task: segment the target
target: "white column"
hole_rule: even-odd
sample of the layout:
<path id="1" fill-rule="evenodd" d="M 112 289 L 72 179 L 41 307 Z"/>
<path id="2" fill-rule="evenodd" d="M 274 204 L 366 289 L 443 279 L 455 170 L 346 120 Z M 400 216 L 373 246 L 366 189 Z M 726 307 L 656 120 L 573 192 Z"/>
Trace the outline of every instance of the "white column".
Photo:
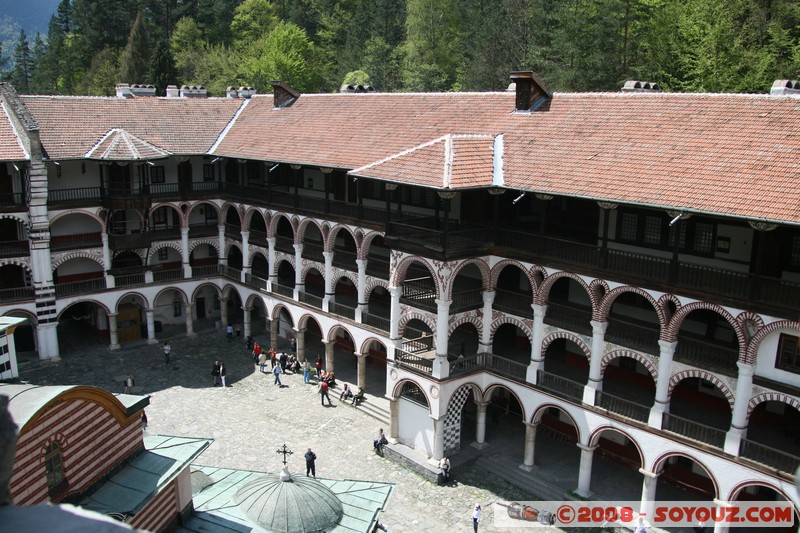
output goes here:
<path id="1" fill-rule="evenodd" d="M 302 256 L 303 244 L 294 244 L 295 254 L 295 287 L 293 293 L 293 299 L 298 300 L 299 298 L 299 293 L 304 290 L 304 284 L 302 278 Z"/>
<path id="2" fill-rule="evenodd" d="M 295 335 L 297 342 L 297 359 L 300 361 L 306 361 L 305 350 L 305 334 L 306 328 L 300 329 L 294 328 Z"/>
<path id="3" fill-rule="evenodd" d="M 713 533 L 728 533 L 730 525 L 722 522 L 713 522 L 714 526 Z M 722 508 L 728 508 L 733 507 L 733 504 L 730 502 L 720 500 L 715 498 L 713 502 L 717 507 Z"/>
<path id="4" fill-rule="evenodd" d="M 219 297 L 220 305 L 220 319 L 223 330 L 227 326 L 229 322 L 228 311 L 228 305 L 227 307 L 228 298 L 223 297 Z"/>
<path id="5" fill-rule="evenodd" d="M 104 274 L 106 281 L 106 288 L 115 288 L 115 283 L 114 276 L 110 275 L 109 272 L 112 268 L 112 264 L 109 245 L 108 234 L 104 232 L 102 234 L 101 232 L 103 264 Z"/>
<path id="6" fill-rule="evenodd" d="M 578 446 L 581 450 L 581 454 L 579 471 L 578 486 L 575 492 L 582 497 L 589 498 L 591 494 L 590 488 L 593 458 L 594 451 L 598 446 L 588 446 L 578 443 Z"/>
<path id="7" fill-rule="evenodd" d="M 752 395 L 753 389 L 753 379 L 755 366 L 741 362 L 736 362 L 739 369 L 736 386 L 731 424 L 730 428 L 726 435 L 724 447 L 724 452 L 738 457 L 740 448 L 741 440 L 745 435 L 747 428 L 747 413 L 749 401 Z"/>
<path id="8" fill-rule="evenodd" d="M 476 437 L 473 446 L 479 449 L 486 447 L 485 438 L 486 428 L 487 408 L 490 402 L 474 401 L 477 408 L 476 425 Z"/>
<path id="9" fill-rule="evenodd" d="M 109 349 L 113 351 L 121 349 L 121 347 L 118 341 L 118 333 L 117 314 L 108 314 L 109 325 L 110 341 Z"/>
<path id="10" fill-rule="evenodd" d="M 589 375 L 587 383 L 584 389 L 583 403 L 590 405 L 595 405 L 596 390 L 602 390 L 601 361 L 604 354 L 604 335 L 608 325 L 608 322 L 591 321 L 593 334 L 592 339 L 590 365 Z"/>
<path id="11" fill-rule="evenodd" d="M 334 372 L 334 366 L 335 353 L 334 355 L 335 341 L 330 341 L 322 340 L 322 342 L 325 347 L 325 370 L 329 372 Z"/>
<path id="12" fill-rule="evenodd" d="M 154 313 L 154 309 L 145 309 L 146 317 L 147 331 L 148 335 L 147 344 L 154 344 L 158 342 L 155 336 L 155 328 Z"/>
<path id="13" fill-rule="evenodd" d="M 184 278 L 191 278 L 192 274 L 192 271 L 190 263 L 189 242 L 188 240 L 189 232 L 189 228 L 188 227 L 184 228 L 181 228 L 181 253 L 183 270 L 184 274 Z"/>
<path id="14" fill-rule="evenodd" d="M 389 335 L 390 339 L 395 340 L 399 338 L 399 322 L 401 317 L 400 312 L 400 304 L 401 288 L 396 286 L 390 286 L 387 288 L 391 298 L 390 313 L 390 330 Z"/>
<path id="15" fill-rule="evenodd" d="M 184 306 L 186 318 L 186 333 L 187 337 L 194 337 L 195 335 L 193 328 L 193 311 L 194 303 L 186 302 Z"/>
<path id="16" fill-rule="evenodd" d="M 226 243 L 225 226 L 223 222 L 222 224 L 218 224 L 218 244 L 220 252 L 218 256 L 218 264 L 223 266 L 227 265 L 226 247 Z"/>
<path id="17" fill-rule="evenodd" d="M 449 329 L 449 307 L 452 301 L 448 300 L 436 299 L 437 313 L 436 327 L 434 335 L 435 347 L 435 358 L 433 364 L 432 374 L 434 378 L 441 379 L 447 378 L 449 374 L 449 364 L 447 358 L 447 353 Z"/>
<path id="18" fill-rule="evenodd" d="M 246 279 L 246 275 L 250 273 L 251 269 L 249 247 L 249 231 L 241 231 L 242 246 L 243 264 L 241 276 L 241 282 L 244 283 Z"/>
<path id="19" fill-rule="evenodd" d="M 430 462 L 437 464 L 440 461 L 444 454 L 444 428 L 445 422 L 444 418 L 432 418 L 434 423 L 434 431 L 433 454 Z"/>
<path id="20" fill-rule="evenodd" d="M 650 411 L 648 425 L 656 429 L 661 429 L 663 420 L 663 414 L 668 411 L 668 400 L 669 383 L 672 373 L 672 363 L 673 357 L 677 343 L 663 340 L 658 340 L 659 346 L 658 376 L 654 404 Z"/>
<path id="21" fill-rule="evenodd" d="M 335 301 L 334 288 L 332 287 L 333 279 L 333 268 L 332 263 L 334 252 L 323 252 L 324 262 L 324 288 L 323 311 L 327 312 L 329 309 L 329 305 L 331 301 Z"/>
<path id="22" fill-rule="evenodd" d="M 531 360 L 526 372 L 526 381 L 532 384 L 537 384 L 538 372 L 542 368 L 544 359 L 541 352 L 542 346 L 542 342 L 544 335 L 544 319 L 547 309 L 547 305 L 532 304 L 533 316 L 532 342 L 531 349 Z"/>
<path id="23" fill-rule="evenodd" d="M 60 356 L 57 332 L 57 322 L 53 322 L 46 324 L 39 323 L 36 328 L 38 350 L 40 359 L 45 359 L 57 361 L 60 360 Z"/>
<path id="24" fill-rule="evenodd" d="M 367 389 L 366 382 L 366 359 L 367 355 L 365 354 L 354 353 L 357 359 L 357 386 L 361 387 L 365 390 Z"/>
<path id="25" fill-rule="evenodd" d="M 640 507 L 640 514 L 645 514 L 646 517 L 652 517 L 654 513 L 656 492 L 657 480 L 660 473 L 657 474 L 643 469 L 639 469 L 639 472 L 643 474 L 643 486 Z"/>
<path id="26" fill-rule="evenodd" d="M 357 307 L 355 313 L 355 319 L 358 323 L 362 321 L 362 314 L 367 310 L 366 291 L 366 274 L 367 260 L 361 259 L 357 259 L 356 261 L 358 273 L 357 276 Z"/>
<path id="27" fill-rule="evenodd" d="M 534 451 L 535 453 L 535 441 L 538 424 L 538 422 L 533 424 L 524 421 L 525 427 L 525 436 L 524 451 L 523 464 L 519 466 L 519 468 L 529 472 L 533 471 L 535 468 Z"/>
<path id="28" fill-rule="evenodd" d="M 243 334 L 245 339 L 251 335 L 251 314 L 253 307 L 244 307 L 243 310 L 244 311 L 243 316 Z"/>
<path id="29" fill-rule="evenodd" d="M 389 439 L 398 439 L 399 435 L 399 403 L 398 399 L 393 399 L 389 401 L 390 409 L 390 416 Z"/>
<path id="30" fill-rule="evenodd" d="M 496 291 L 484 290 L 482 294 L 483 300 L 483 314 L 481 318 L 482 328 L 479 352 L 486 352 L 491 353 L 492 349 L 491 334 L 491 324 L 493 315 L 492 308 L 494 299 L 496 295 Z"/>
<path id="31" fill-rule="evenodd" d="M 277 282 L 277 271 L 275 263 L 276 261 L 276 252 L 275 248 L 276 238 L 274 237 L 267 237 L 268 249 L 268 290 L 271 290 L 271 284 Z"/>

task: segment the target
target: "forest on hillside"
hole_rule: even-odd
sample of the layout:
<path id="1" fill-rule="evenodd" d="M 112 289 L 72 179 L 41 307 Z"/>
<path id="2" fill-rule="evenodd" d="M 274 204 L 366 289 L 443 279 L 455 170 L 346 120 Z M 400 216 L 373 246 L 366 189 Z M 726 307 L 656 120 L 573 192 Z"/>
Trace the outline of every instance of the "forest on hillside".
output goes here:
<path id="1" fill-rule="evenodd" d="M 227 86 L 253 86 L 260 92 L 270 92 L 269 80 L 282 80 L 302 92 L 331 92 L 345 83 L 371 84 L 377 91 L 480 91 L 506 88 L 512 70 L 535 70 L 551 89 L 559 91 L 617 91 L 627 79 L 654 81 L 670 91 L 767 93 L 774 79 L 796 79 L 800 70 L 800 3 L 795 0 L 131 0 L 61 0 L 45 35 L 28 36 L 21 29 L 12 50 L 0 50 L 0 73 L 22 94 L 112 95 L 118 82 L 153 84 L 163 96 L 166 85 L 204 85 L 211 95 L 223 95 Z"/>

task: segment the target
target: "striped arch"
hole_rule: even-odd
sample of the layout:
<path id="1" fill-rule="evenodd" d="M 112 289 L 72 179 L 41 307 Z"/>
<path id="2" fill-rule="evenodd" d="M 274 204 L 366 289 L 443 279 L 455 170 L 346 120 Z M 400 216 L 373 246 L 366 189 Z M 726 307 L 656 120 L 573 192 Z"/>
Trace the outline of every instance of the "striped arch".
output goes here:
<path id="1" fill-rule="evenodd" d="M 491 267 L 489 284 L 488 288 L 492 290 L 496 289 L 498 280 L 501 272 L 506 266 L 516 266 L 527 278 L 531 287 L 532 295 L 532 299 L 533 301 L 533 296 L 537 291 L 537 285 L 528 268 L 522 263 L 516 260 L 508 259 L 503 259 L 493 266 Z"/>
<path id="2" fill-rule="evenodd" d="M 312 262 L 308 262 L 304 260 L 301 269 L 301 282 L 305 284 L 305 280 L 308 274 L 311 270 L 316 270 L 324 278 L 324 267 L 320 268 L 320 263 Z"/>
<path id="3" fill-rule="evenodd" d="M 571 413 L 565 409 L 563 405 L 552 403 L 545 403 L 538 406 L 537 407 L 531 417 L 530 422 L 532 424 L 539 424 L 543 415 L 551 408 L 556 408 L 561 413 L 565 414 L 571 422 L 575 430 L 577 437 L 577 442 L 583 442 L 581 435 L 581 430 L 575 419 Z"/>
<path id="4" fill-rule="evenodd" d="M 296 242 L 302 242 L 305 238 L 305 233 L 308 227 L 311 225 L 315 226 L 318 230 L 322 238 L 323 250 L 328 251 L 325 247 L 326 245 L 326 235 L 328 232 L 327 223 L 321 223 L 314 219 L 307 216 L 298 222 L 296 234 Z"/>
<path id="5" fill-rule="evenodd" d="M 74 251 L 54 256 L 51 264 L 53 272 L 54 271 L 71 259 L 82 258 L 90 260 L 98 264 L 102 268 L 104 267 L 103 262 L 103 258 L 101 253 L 95 253 L 87 251 Z"/>
<path id="6" fill-rule="evenodd" d="M 219 215 L 218 221 L 224 223 L 227 218 L 228 211 L 232 209 L 235 211 L 239 219 L 241 229 L 244 228 L 244 210 L 242 205 L 237 205 L 231 202 L 224 202 L 220 207 L 219 211 L 220 217 Z"/>
<path id="7" fill-rule="evenodd" d="M 491 281 L 491 269 L 487 263 L 482 258 L 474 258 L 470 259 L 464 260 L 454 266 L 450 276 L 450 280 L 448 288 L 448 292 L 452 295 L 455 281 L 460 271 L 464 268 L 472 264 L 474 264 L 479 270 L 481 274 L 482 284 L 483 289 L 490 287 Z"/>
<path id="8" fill-rule="evenodd" d="M 664 331 L 668 322 L 664 314 L 664 310 L 652 296 L 644 290 L 638 287 L 630 286 L 619 286 L 607 292 L 597 309 L 595 320 L 602 321 L 608 320 L 611 308 L 617 297 L 625 293 L 633 293 L 642 297 L 648 301 L 657 315 L 659 321 L 660 331 Z"/>
<path id="9" fill-rule="evenodd" d="M 101 233 L 106 232 L 106 227 L 105 220 L 95 212 L 77 209 L 68 209 L 70 210 L 63 211 L 53 214 L 52 218 L 48 221 L 51 227 L 55 222 L 64 217 L 70 215 L 79 215 L 86 216 L 94 220 L 99 224 Z"/>
<path id="10" fill-rule="evenodd" d="M 242 219 L 242 230 L 247 231 L 250 229 L 253 216 L 261 216 L 266 228 L 267 226 L 267 222 L 261 209 L 252 206 L 244 212 Z"/>
<path id="11" fill-rule="evenodd" d="M 494 383 L 488 387 L 484 393 L 483 397 L 483 401 L 491 401 L 492 395 L 495 390 L 503 389 L 507 391 L 515 397 L 522 411 L 522 422 L 528 419 L 525 411 L 526 409 L 525 404 L 517 393 L 517 392 L 501 383 Z"/>
<path id="12" fill-rule="evenodd" d="M 181 244 L 174 241 L 162 241 L 157 243 L 154 243 L 147 258 L 148 264 L 159 250 L 165 248 L 171 248 L 177 251 L 179 256 L 182 256 Z"/>
<path id="13" fill-rule="evenodd" d="M 25 229 L 29 228 L 29 221 L 27 216 L 22 216 L 22 214 L 12 213 L 5 213 L 0 215 L 0 219 L 8 219 L 13 220 L 20 223 Z"/>
<path id="14" fill-rule="evenodd" d="M 333 268 L 331 274 L 331 283 L 330 292 L 335 293 L 336 284 L 338 283 L 341 278 L 347 278 L 352 282 L 354 287 L 358 287 L 357 273 L 338 268 Z"/>
<path id="15" fill-rule="evenodd" d="M 572 272 L 560 271 L 550 275 L 543 281 L 539 290 L 536 294 L 535 303 L 541 305 L 545 305 L 549 298 L 549 292 L 554 284 L 560 279 L 565 278 L 569 278 L 577 282 L 586 292 L 592 306 L 592 315 L 593 317 L 598 306 L 595 292 L 591 288 L 580 276 Z"/>
<path id="16" fill-rule="evenodd" d="M 380 339 L 376 337 L 369 337 L 363 341 L 358 349 L 358 353 L 362 355 L 369 355 L 370 346 L 374 342 L 380 345 L 388 352 L 388 348 L 386 344 Z"/>
<path id="17" fill-rule="evenodd" d="M 33 275 L 32 270 L 30 263 L 30 258 L 16 257 L 18 258 L 8 258 L 0 259 L 0 267 L 5 266 L 14 265 L 24 269 L 31 277 Z"/>
<path id="18" fill-rule="evenodd" d="M 219 239 L 213 239 L 206 238 L 202 239 L 194 239 L 189 242 L 189 251 L 190 256 L 194 249 L 201 245 L 206 244 L 213 247 L 217 250 L 217 254 L 221 256 L 221 252 L 219 248 Z"/>
<path id="19" fill-rule="evenodd" d="M 89 298 L 85 298 L 68 305 L 62 309 L 60 313 L 58 313 L 57 320 L 60 321 L 62 316 L 68 310 L 75 305 L 79 303 L 90 303 L 95 305 L 106 313 L 106 315 L 113 314 L 107 306 L 103 303 L 98 300 L 93 299 Z"/>
<path id="20" fill-rule="evenodd" d="M 674 304 L 675 312 L 682 308 L 683 304 L 677 296 L 673 294 L 666 293 L 659 297 L 658 302 L 660 308 L 665 318 L 666 324 L 669 324 L 673 316 L 670 310 L 670 304 Z"/>
<path id="21" fill-rule="evenodd" d="M 377 237 L 385 237 L 385 232 L 369 231 L 365 235 L 361 244 L 358 251 L 358 259 L 368 259 L 369 249 L 371 245 L 373 239 Z"/>
<path id="22" fill-rule="evenodd" d="M 147 308 L 152 308 L 151 302 L 142 294 L 138 292 L 134 291 L 130 291 L 118 297 L 116 302 L 114 306 L 114 312 L 118 314 L 120 305 L 126 298 L 130 297 L 134 297 L 140 299 L 144 303 Z"/>
<path id="23" fill-rule="evenodd" d="M 382 287 L 388 291 L 388 281 L 378 278 L 373 278 L 369 277 L 365 289 L 365 302 L 362 303 L 368 303 L 370 298 L 371 293 L 374 289 L 378 287 Z"/>
<path id="24" fill-rule="evenodd" d="M 648 357 L 636 351 L 622 349 L 624 350 L 614 350 L 604 355 L 601 359 L 601 376 L 604 375 L 605 369 L 610 362 L 615 359 L 621 357 L 627 357 L 635 360 L 642 364 L 648 371 L 655 382 L 658 380 L 658 372 L 657 368 Z"/>
<path id="25" fill-rule="evenodd" d="M 27 324 L 21 324 L 21 326 L 30 325 L 34 327 L 38 327 L 38 319 L 35 313 L 21 308 L 16 309 L 12 309 L 4 312 L 4 316 L 14 316 L 27 319 L 29 323 Z"/>
<path id="26" fill-rule="evenodd" d="M 740 492 L 745 488 L 749 486 L 760 486 L 774 490 L 778 494 L 785 498 L 787 502 L 793 504 L 794 514 L 798 515 L 798 509 L 796 505 L 794 505 L 792 498 L 783 490 L 778 486 L 768 481 L 762 480 L 745 480 L 736 484 L 731 490 L 725 501 L 734 502 L 739 495 Z"/>
<path id="27" fill-rule="evenodd" d="M 639 443 L 627 432 L 619 427 L 608 425 L 601 425 L 591 432 L 588 438 L 587 446 L 592 447 L 598 445 L 599 440 L 603 432 L 608 431 L 613 431 L 623 435 L 632 442 L 638 453 L 640 461 L 640 467 L 644 468 L 644 458 L 645 456 Z"/>
<path id="28" fill-rule="evenodd" d="M 179 206 L 172 202 L 161 202 L 153 205 L 148 212 L 148 220 L 152 225 L 152 220 L 153 214 L 156 210 L 162 207 L 168 207 L 177 212 L 180 223 L 182 228 L 187 226 L 183 225 L 183 215 Z"/>
<path id="29" fill-rule="evenodd" d="M 696 369 L 688 369 L 673 375 L 670 379 L 668 387 L 668 397 L 670 399 L 675 387 L 683 380 L 690 378 L 700 378 L 710 382 L 716 386 L 723 394 L 728 401 L 731 409 L 733 409 L 734 400 L 734 396 L 731 390 L 724 382 L 714 375 L 707 371 Z"/>
<path id="30" fill-rule="evenodd" d="M 664 333 L 664 337 L 671 342 L 676 342 L 681 323 L 687 315 L 693 311 L 700 309 L 709 310 L 715 312 L 721 316 L 731 325 L 739 343 L 739 360 L 743 362 L 746 360 L 746 353 L 747 341 L 742 327 L 730 313 L 720 306 L 712 303 L 704 302 L 693 302 L 678 309 L 670 321 Z"/>
<path id="31" fill-rule="evenodd" d="M 272 312 L 270 316 L 270 321 L 275 320 L 280 320 L 282 310 L 287 312 L 286 313 L 292 321 L 294 326 L 295 322 L 299 327 L 303 327 L 300 321 L 295 321 L 295 318 L 292 313 L 292 309 L 282 303 L 278 303 L 273 307 Z M 304 320 L 307 320 L 308 318 L 315 319 L 311 314 L 300 317 Z"/>
<path id="32" fill-rule="evenodd" d="M 482 330 L 482 321 L 480 317 L 475 315 L 463 315 L 456 320 L 451 322 L 448 329 L 448 336 L 451 336 L 457 328 L 464 324 L 468 323 L 474 325 L 480 337 Z"/>
<path id="33" fill-rule="evenodd" d="M 429 396 L 429 392 L 424 385 L 418 383 L 412 379 L 408 378 L 404 378 L 399 380 L 394 386 L 389 394 L 391 400 L 395 400 L 399 399 L 403 386 L 407 383 L 411 383 L 418 387 L 425 397 L 428 405 L 429 413 L 432 405 L 431 399 Z"/>
<path id="34" fill-rule="evenodd" d="M 398 262 L 393 274 L 389 283 L 393 286 L 399 286 L 404 280 L 410 265 L 417 262 L 424 266 L 429 272 L 434 282 L 436 290 L 435 298 L 441 298 L 444 290 L 442 286 L 439 278 L 436 274 L 438 270 L 435 265 L 429 263 L 427 259 L 422 257 L 409 255 L 405 257 Z"/>
<path id="35" fill-rule="evenodd" d="M 184 290 L 178 287 L 173 286 L 169 286 L 162 289 L 152 298 L 152 302 L 157 302 L 160 297 L 165 294 L 172 292 L 178 294 L 182 298 L 182 302 L 185 303 L 189 302 L 188 297 Z"/>
<path id="36" fill-rule="evenodd" d="M 436 332 L 436 322 L 435 318 L 430 316 L 430 315 L 417 312 L 401 312 L 402 316 L 398 324 L 398 334 L 402 335 L 407 325 L 411 320 L 416 319 L 420 320 L 428 326 L 432 332 Z"/>
<path id="37" fill-rule="evenodd" d="M 749 419 L 752 413 L 759 404 L 769 401 L 774 401 L 786 404 L 799 411 L 800 411 L 800 401 L 793 397 L 783 393 L 775 392 L 763 392 L 749 399 L 748 404 L 747 419 Z"/>
<path id="38" fill-rule="evenodd" d="M 140 248 L 138 249 L 122 250 L 114 252 L 112 256 L 112 260 L 124 254 L 132 253 L 138 256 L 142 262 L 143 266 L 145 264 L 144 262 L 146 259 L 145 255 L 146 253 L 146 249 Z"/>
<path id="39" fill-rule="evenodd" d="M 334 323 L 328 330 L 326 334 L 323 334 L 328 342 L 335 342 L 338 336 L 337 333 L 339 329 L 345 332 L 353 343 L 355 349 L 355 338 L 351 331 L 346 326 L 341 323 Z"/>
<path id="40" fill-rule="evenodd" d="M 561 338 L 574 342 L 583 351 L 588 360 L 591 356 L 591 349 L 582 338 L 568 331 L 559 330 L 549 334 L 543 339 L 541 353 L 545 354 L 551 343 Z"/>
<path id="41" fill-rule="evenodd" d="M 235 248 L 239 250 L 240 254 L 244 256 L 242 248 L 242 244 L 237 241 L 233 240 L 230 241 L 226 243 L 225 253 L 225 257 L 230 257 L 230 253 L 231 249 Z"/>
<path id="42" fill-rule="evenodd" d="M 281 212 L 276 212 L 270 221 L 269 225 L 267 227 L 269 236 L 273 237 L 277 236 L 277 231 L 280 220 L 285 219 L 288 221 L 293 232 L 292 238 L 295 245 L 299 243 L 298 237 L 299 233 L 298 229 L 299 221 L 298 216 L 289 216 Z"/>
<path id="43" fill-rule="evenodd" d="M 209 206 L 214 209 L 214 210 L 217 215 L 218 224 L 221 219 L 220 209 L 216 203 L 207 200 L 203 200 L 197 202 L 193 204 L 189 203 L 182 203 L 181 206 L 186 205 L 188 206 L 185 212 L 182 217 L 181 226 L 183 228 L 189 228 L 189 219 L 193 211 L 198 207 L 202 205 L 205 206 Z"/>
<path id="44" fill-rule="evenodd" d="M 796 331 L 800 330 L 800 322 L 784 320 L 778 320 L 759 328 L 748 344 L 747 353 L 743 362 L 755 365 L 757 361 L 758 350 L 761 343 L 765 338 L 776 331 L 787 330 L 792 330 Z"/>
<path id="45" fill-rule="evenodd" d="M 274 272 L 277 274 L 282 263 L 286 262 L 290 265 L 293 270 L 296 270 L 295 265 L 295 255 L 283 254 L 278 253 L 276 256 L 275 268 Z"/>
<path id="46" fill-rule="evenodd" d="M 356 253 L 358 253 L 359 247 L 359 243 L 351 227 L 341 224 L 335 224 L 328 232 L 329 235 L 325 236 L 324 251 L 328 252 L 332 252 L 335 244 L 336 237 L 339 231 L 344 231 L 350 234 L 356 247 Z"/>
<path id="47" fill-rule="evenodd" d="M 715 494 L 714 495 L 715 499 L 720 499 L 720 492 L 719 485 L 712 471 L 703 463 L 691 454 L 683 452 L 670 451 L 656 457 L 653 463 L 652 469 L 648 469 L 646 465 L 642 468 L 654 473 L 659 473 L 664 462 L 671 457 L 676 456 L 681 456 L 689 458 L 697 465 L 704 470 L 713 485 Z"/>
<path id="48" fill-rule="evenodd" d="M 247 265 L 248 264 L 252 266 L 253 260 L 257 254 L 262 255 L 268 263 L 269 261 L 269 254 L 268 249 L 258 246 L 254 246 L 250 246 Z"/>
<path id="49" fill-rule="evenodd" d="M 490 335 L 493 337 L 501 325 L 508 324 L 512 324 L 516 326 L 526 334 L 531 345 L 533 341 L 532 320 L 524 320 L 524 321 L 512 316 L 502 316 L 492 321 L 490 325 Z"/>

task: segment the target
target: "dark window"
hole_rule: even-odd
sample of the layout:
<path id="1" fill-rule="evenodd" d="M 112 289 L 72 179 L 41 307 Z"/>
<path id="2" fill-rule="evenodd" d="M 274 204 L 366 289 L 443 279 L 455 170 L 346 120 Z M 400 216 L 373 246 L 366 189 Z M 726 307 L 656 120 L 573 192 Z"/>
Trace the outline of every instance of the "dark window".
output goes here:
<path id="1" fill-rule="evenodd" d="M 177 301 L 173 302 L 173 315 L 174 317 L 178 317 L 182 315 L 182 302 L 180 301 Z"/>
<path id="2" fill-rule="evenodd" d="M 49 491 L 52 494 L 58 492 L 63 486 L 65 481 L 61 448 L 58 442 L 54 440 L 47 448 L 45 454 L 45 466 Z"/>
<path id="3" fill-rule="evenodd" d="M 215 170 L 213 164 L 203 164 L 203 180 L 207 182 L 215 180 Z"/>
<path id="4" fill-rule="evenodd" d="M 699 255 L 712 256 L 715 250 L 716 234 L 716 225 L 711 222 L 698 221 L 693 219 L 681 220 L 673 226 L 669 226 L 669 221 L 666 216 L 649 212 L 628 209 L 621 211 L 618 217 L 617 232 L 617 240 L 651 248 L 673 249 L 677 231 L 679 242 L 679 251 Z"/>
<path id="5" fill-rule="evenodd" d="M 796 267 L 800 267 L 800 236 L 794 236 L 792 239 L 790 254 L 790 265 Z"/>
<path id="6" fill-rule="evenodd" d="M 406 382 L 402 390 L 401 396 L 416 403 L 423 405 L 428 408 L 428 403 L 426 398 L 424 394 L 420 388 L 415 384 L 411 382 Z"/>
<path id="7" fill-rule="evenodd" d="M 800 354 L 798 337 L 785 334 L 780 335 L 776 364 L 776 368 L 795 373 L 800 373 Z"/>
<path id="8" fill-rule="evenodd" d="M 153 166 L 150 173 L 151 179 L 151 183 L 156 184 L 161 184 L 165 183 L 165 166 Z"/>
<path id="9" fill-rule="evenodd" d="M 217 249 L 214 247 L 210 245 L 208 247 L 208 256 L 211 257 L 217 257 Z"/>
<path id="10" fill-rule="evenodd" d="M 162 261 L 167 260 L 168 258 L 168 251 L 169 249 L 165 247 L 158 250 L 158 259 Z"/>
<path id="11" fill-rule="evenodd" d="M 163 207 L 158 209 L 153 212 L 153 223 L 155 227 L 162 226 L 167 226 L 167 218 L 168 208 Z"/>

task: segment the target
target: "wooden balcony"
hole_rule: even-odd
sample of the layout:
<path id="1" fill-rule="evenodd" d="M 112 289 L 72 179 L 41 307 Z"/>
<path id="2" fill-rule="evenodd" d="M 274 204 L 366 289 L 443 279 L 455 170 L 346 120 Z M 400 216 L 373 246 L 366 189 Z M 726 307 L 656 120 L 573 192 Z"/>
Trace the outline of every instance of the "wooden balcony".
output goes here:
<path id="1" fill-rule="evenodd" d="M 115 235 L 109 234 L 109 245 L 110 249 L 118 251 L 121 250 L 128 250 L 146 248 L 150 248 L 152 241 L 152 235 L 148 232 L 143 233 L 135 233 L 119 235 Z"/>
<path id="2" fill-rule="evenodd" d="M 14 241 L 4 241 L 0 242 L 0 257 L 6 258 L 7 257 L 29 256 L 29 240 L 16 240 Z"/>
<path id="3" fill-rule="evenodd" d="M 50 245 L 51 251 L 61 251 L 75 249 L 80 249 L 97 248 L 102 246 L 102 238 L 100 232 L 94 232 L 81 234 L 65 235 L 51 236 Z"/>

